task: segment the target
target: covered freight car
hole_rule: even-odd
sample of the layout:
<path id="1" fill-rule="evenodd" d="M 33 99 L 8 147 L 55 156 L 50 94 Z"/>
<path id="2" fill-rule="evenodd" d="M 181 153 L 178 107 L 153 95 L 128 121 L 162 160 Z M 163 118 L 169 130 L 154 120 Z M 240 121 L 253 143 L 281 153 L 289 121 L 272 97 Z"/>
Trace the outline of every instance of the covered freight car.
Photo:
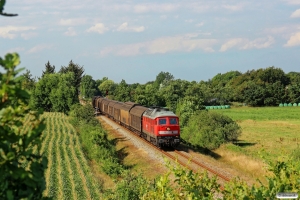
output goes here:
<path id="1" fill-rule="evenodd" d="M 131 130 L 139 134 L 143 133 L 142 132 L 142 119 L 143 114 L 148 108 L 138 105 L 134 105 L 136 106 L 132 107 L 129 113 L 130 114 L 130 118 L 129 125 Z M 147 139 L 146 135 L 141 134 L 146 139 Z"/>

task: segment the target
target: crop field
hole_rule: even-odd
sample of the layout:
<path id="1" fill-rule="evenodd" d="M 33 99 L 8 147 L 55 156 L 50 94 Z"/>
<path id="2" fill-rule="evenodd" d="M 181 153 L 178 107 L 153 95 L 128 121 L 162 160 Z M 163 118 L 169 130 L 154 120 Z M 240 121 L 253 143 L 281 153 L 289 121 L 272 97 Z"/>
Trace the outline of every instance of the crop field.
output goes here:
<path id="1" fill-rule="evenodd" d="M 227 115 L 237 122 L 242 127 L 242 135 L 236 145 L 229 144 L 225 146 L 228 150 L 248 155 L 252 157 L 261 159 L 262 157 L 271 160 L 280 159 L 284 159 L 296 150 L 300 148 L 300 111 L 300 107 L 265 107 L 261 108 L 241 107 L 239 108 L 235 108 L 220 110 L 210 110 L 213 112 L 218 112 Z"/>
<path id="2" fill-rule="evenodd" d="M 41 151 L 48 159 L 48 167 L 45 172 L 46 184 L 46 188 L 43 195 L 57 199 L 100 199 L 100 188 L 93 176 L 88 165 L 88 163 L 83 154 L 78 137 L 76 134 L 75 130 L 68 121 L 67 117 L 62 113 L 46 113 L 42 116 L 45 118 L 46 125 L 46 129 L 43 134 L 43 141 Z"/>

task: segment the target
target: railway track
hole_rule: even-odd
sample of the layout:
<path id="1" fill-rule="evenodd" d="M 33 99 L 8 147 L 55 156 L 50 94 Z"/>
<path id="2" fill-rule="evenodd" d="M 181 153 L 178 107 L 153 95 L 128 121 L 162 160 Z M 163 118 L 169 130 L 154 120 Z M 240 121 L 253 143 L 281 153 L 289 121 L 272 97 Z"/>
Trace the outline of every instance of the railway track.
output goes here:
<path id="1" fill-rule="evenodd" d="M 167 150 L 163 150 L 155 146 L 149 142 L 140 137 L 137 134 L 126 128 L 117 123 L 109 117 L 103 116 L 102 118 L 105 122 L 109 121 L 118 126 L 118 129 L 123 129 L 130 132 L 132 136 L 133 137 L 140 142 L 157 151 L 164 155 L 173 161 L 174 161 L 187 168 L 195 172 L 198 172 L 202 170 L 206 170 L 212 175 L 216 175 L 219 179 L 220 184 L 222 185 L 226 182 L 230 181 L 230 178 L 219 170 L 214 169 L 207 164 L 200 162 L 195 158 L 194 158 L 186 152 L 179 151 L 175 149 Z M 220 188 L 223 189 L 223 187 Z"/>

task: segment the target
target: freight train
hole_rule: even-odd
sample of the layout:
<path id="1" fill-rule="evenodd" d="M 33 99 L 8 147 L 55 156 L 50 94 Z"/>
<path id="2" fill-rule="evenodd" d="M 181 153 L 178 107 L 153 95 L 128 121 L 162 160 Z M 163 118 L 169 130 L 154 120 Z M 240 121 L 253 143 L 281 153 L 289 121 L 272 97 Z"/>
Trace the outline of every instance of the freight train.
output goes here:
<path id="1" fill-rule="evenodd" d="M 94 96 L 92 102 L 93 106 L 95 110 L 96 115 L 101 114 L 105 115 L 130 130 L 134 132 L 146 140 L 159 147 L 177 147 L 180 143 L 180 133 L 179 118 L 171 111 L 165 108 L 155 106 L 148 108 L 136 103 L 132 102 L 121 102 L 109 99 L 99 96 Z"/>

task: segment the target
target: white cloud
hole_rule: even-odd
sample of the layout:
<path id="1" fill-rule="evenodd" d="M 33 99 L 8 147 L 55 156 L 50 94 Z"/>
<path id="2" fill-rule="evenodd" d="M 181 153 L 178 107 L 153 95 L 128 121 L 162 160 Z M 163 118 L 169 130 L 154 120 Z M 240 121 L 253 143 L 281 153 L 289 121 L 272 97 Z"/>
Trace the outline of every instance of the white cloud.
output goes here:
<path id="1" fill-rule="evenodd" d="M 298 0 L 283 0 L 289 4 L 296 5 L 300 5 L 300 1 Z"/>
<path id="2" fill-rule="evenodd" d="M 146 29 L 145 28 L 144 26 L 136 27 L 128 27 L 128 23 L 126 22 L 124 22 L 124 23 L 120 25 L 117 29 L 117 31 L 132 32 L 142 32 Z"/>
<path id="3" fill-rule="evenodd" d="M 33 32 L 24 32 L 26 33 L 21 33 L 21 37 L 27 40 L 28 39 L 32 38 L 38 35 L 37 33 Z"/>
<path id="4" fill-rule="evenodd" d="M 221 46 L 220 51 L 223 52 L 235 47 L 238 49 L 244 50 L 251 49 L 257 49 L 266 48 L 270 46 L 274 43 L 274 38 L 270 36 L 266 38 L 259 38 L 252 40 L 247 39 L 243 38 L 236 38 L 228 40 L 228 41 Z"/>
<path id="5" fill-rule="evenodd" d="M 68 27 L 68 29 L 65 33 L 64 31 L 64 35 L 69 36 L 76 36 L 77 34 L 73 27 Z"/>
<path id="6" fill-rule="evenodd" d="M 223 5 L 224 8 L 232 11 L 238 11 L 242 10 L 244 6 L 242 5 Z"/>
<path id="7" fill-rule="evenodd" d="M 31 53 L 29 54 L 33 53 L 36 53 L 42 51 L 46 49 L 50 49 L 54 46 L 53 45 L 47 44 L 39 44 L 41 45 L 37 45 L 30 49 L 27 53 Z"/>
<path id="8" fill-rule="evenodd" d="M 180 7 L 179 6 L 178 4 L 139 4 L 134 6 L 134 12 L 138 13 L 155 12 L 171 12 L 176 10 Z"/>
<path id="9" fill-rule="evenodd" d="M 87 32 L 96 32 L 100 34 L 103 34 L 105 31 L 110 30 L 102 23 L 98 23 L 88 29 Z"/>
<path id="10" fill-rule="evenodd" d="M 296 33 L 292 35 L 284 46 L 289 47 L 293 46 L 297 46 L 300 45 L 300 32 L 299 32 L 297 33 Z"/>
<path id="11" fill-rule="evenodd" d="M 204 25 L 204 22 L 200 22 L 202 23 L 199 23 L 194 26 L 199 27 L 200 27 Z"/>
<path id="12" fill-rule="evenodd" d="M 185 34 L 187 35 L 182 35 L 170 37 L 164 37 L 155 39 L 155 40 L 127 45 L 122 45 L 114 47 L 108 47 L 104 49 L 99 53 L 103 56 L 109 54 L 113 54 L 121 56 L 130 56 L 144 54 L 161 54 L 178 51 L 185 52 L 189 52 L 200 49 L 206 52 L 214 52 L 212 46 L 218 42 L 214 39 L 197 39 L 198 34 Z"/>
<path id="13" fill-rule="evenodd" d="M 76 26 L 80 25 L 85 24 L 87 20 L 84 18 L 72 18 L 70 19 L 60 19 L 59 24 L 63 26 Z"/>
<path id="14" fill-rule="evenodd" d="M 257 49 L 266 48 L 272 45 L 274 42 L 275 41 L 273 37 L 269 36 L 268 38 L 259 38 L 252 41 L 247 41 L 246 44 L 240 49 L 253 49 L 253 48 Z"/>
<path id="15" fill-rule="evenodd" d="M 221 46 L 220 51 L 223 52 L 229 49 L 239 45 L 245 42 L 245 39 L 239 38 L 233 38 L 235 39 L 231 39 L 225 43 Z"/>
<path id="16" fill-rule="evenodd" d="M 37 29 L 34 27 L 30 27 L 20 26 L 21 27 L 14 26 L 8 26 L 4 27 L 0 27 L 0 37 L 12 39 L 16 38 L 19 35 L 17 34 L 21 34 L 29 30 L 33 30 Z M 25 35 L 22 36 L 25 37 Z"/>
<path id="17" fill-rule="evenodd" d="M 300 9 L 298 9 L 292 13 L 290 17 L 293 18 L 299 18 L 300 16 Z"/>
<path id="18" fill-rule="evenodd" d="M 189 20 L 185 20 L 185 22 L 190 23 L 191 23 L 195 20 L 191 19 L 187 19 Z"/>

